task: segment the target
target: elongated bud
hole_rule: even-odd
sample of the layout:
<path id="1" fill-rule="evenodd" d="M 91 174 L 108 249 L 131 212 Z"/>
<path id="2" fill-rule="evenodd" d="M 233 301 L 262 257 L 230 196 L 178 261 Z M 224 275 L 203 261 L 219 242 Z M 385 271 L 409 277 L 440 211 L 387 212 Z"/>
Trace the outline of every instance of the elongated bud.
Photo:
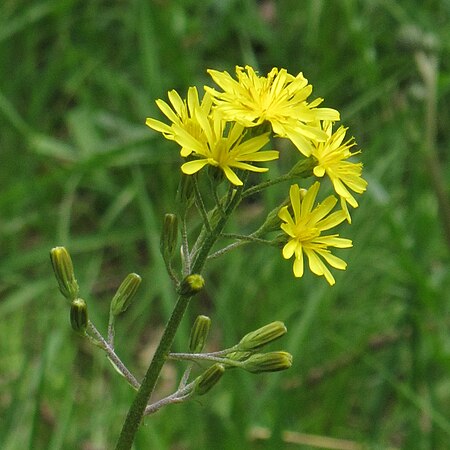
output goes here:
<path id="1" fill-rule="evenodd" d="M 50 257 L 54 272 L 56 278 L 61 292 L 63 296 L 70 300 L 73 300 L 78 297 L 79 291 L 78 283 L 75 278 L 72 261 L 69 252 L 63 247 L 55 247 L 50 252 Z"/>
<path id="2" fill-rule="evenodd" d="M 177 246 L 178 236 L 178 217 L 174 214 L 165 214 L 164 218 L 163 225 L 160 242 L 160 250 L 165 262 L 169 262 L 172 258 L 174 254 L 175 250 Z"/>
<path id="3" fill-rule="evenodd" d="M 243 368 L 248 371 L 253 373 L 272 372 L 280 371 L 285 370 L 291 367 L 292 363 L 292 355 L 286 352 L 282 351 L 275 352 L 271 352 L 264 354 L 255 354 L 251 356 L 245 361 L 243 363 Z"/>
<path id="4" fill-rule="evenodd" d="M 182 174 L 181 177 L 176 196 L 176 199 L 179 213 L 182 214 L 189 209 L 192 205 L 194 201 L 194 190 L 192 178 L 193 177 Z"/>
<path id="5" fill-rule="evenodd" d="M 310 157 L 308 158 L 299 160 L 289 172 L 289 175 L 293 175 L 297 176 L 301 178 L 307 178 L 313 175 L 313 169 L 316 164 L 317 166 L 317 162 L 314 157 Z"/>
<path id="6" fill-rule="evenodd" d="M 259 228 L 256 233 L 258 237 L 266 233 L 279 230 L 281 222 L 281 220 L 278 216 L 278 213 L 281 207 L 287 205 L 290 200 L 286 199 L 282 205 L 278 206 L 268 213 L 265 221 L 260 228 Z"/>
<path id="7" fill-rule="evenodd" d="M 204 348 L 209 332 L 211 324 L 211 320 L 209 317 L 202 315 L 198 315 L 192 327 L 189 342 L 189 349 L 191 353 L 200 353 Z"/>
<path id="8" fill-rule="evenodd" d="M 256 350 L 281 337 L 288 331 L 283 322 L 279 321 L 275 321 L 249 333 L 242 338 L 238 345 L 238 351 L 252 351 Z"/>
<path id="9" fill-rule="evenodd" d="M 198 274 L 192 274 L 185 277 L 180 284 L 178 291 L 179 294 L 185 296 L 192 296 L 194 295 L 203 289 L 205 283 L 203 277 Z"/>
<path id="10" fill-rule="evenodd" d="M 82 298 L 78 298 L 71 301 L 70 316 L 70 320 L 73 330 L 80 334 L 84 334 L 87 328 L 88 324 L 88 315 L 86 302 Z"/>
<path id="11" fill-rule="evenodd" d="M 142 280 L 140 276 L 135 273 L 130 273 L 124 280 L 119 287 L 114 296 L 111 302 L 111 307 L 110 305 L 111 312 L 115 317 L 125 311 L 129 306 L 136 292 L 140 285 Z"/>
<path id="12" fill-rule="evenodd" d="M 252 354 L 252 352 L 244 352 L 236 351 L 226 355 L 227 359 L 230 359 L 236 361 L 243 361 L 249 358 Z"/>
<path id="13" fill-rule="evenodd" d="M 198 377 L 198 381 L 195 388 L 194 393 L 198 395 L 203 395 L 209 391 L 213 386 L 217 384 L 217 383 L 225 372 L 225 368 L 221 363 L 216 363 L 208 368 L 203 374 Z"/>

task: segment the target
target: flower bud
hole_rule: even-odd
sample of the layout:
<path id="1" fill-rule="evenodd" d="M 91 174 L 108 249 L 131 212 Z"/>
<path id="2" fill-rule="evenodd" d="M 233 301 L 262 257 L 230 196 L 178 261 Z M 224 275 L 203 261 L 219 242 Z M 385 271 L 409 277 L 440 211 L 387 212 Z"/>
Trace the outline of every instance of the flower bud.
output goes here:
<path id="1" fill-rule="evenodd" d="M 125 311 L 129 306 L 142 280 L 140 276 L 134 273 L 130 273 L 124 280 L 119 287 L 114 296 L 111 302 L 110 310 L 115 317 Z"/>
<path id="2" fill-rule="evenodd" d="M 70 300 L 73 300 L 78 297 L 79 289 L 74 273 L 72 261 L 69 252 L 63 247 L 55 247 L 50 252 L 50 257 L 54 272 L 56 278 L 61 292 L 63 296 Z"/>
<path id="3" fill-rule="evenodd" d="M 249 333 L 242 338 L 238 345 L 238 351 L 253 351 L 258 349 L 279 338 L 285 334 L 287 330 L 283 322 L 279 321 L 275 321 Z"/>
<path id="4" fill-rule="evenodd" d="M 194 191 L 192 177 L 182 174 L 181 177 L 176 196 L 176 199 L 179 213 L 182 214 L 189 209 L 192 205 L 194 201 Z"/>
<path id="5" fill-rule="evenodd" d="M 282 351 L 277 351 L 275 352 L 271 352 L 264 354 L 255 354 L 251 356 L 245 361 L 243 363 L 243 368 L 248 371 L 254 373 L 270 372 L 274 372 L 278 371 L 285 370 L 291 367 L 292 363 L 292 355 L 286 352 Z"/>
<path id="6" fill-rule="evenodd" d="M 278 230 L 280 228 L 281 220 L 278 216 L 278 213 L 281 207 L 287 205 L 289 201 L 288 198 L 282 205 L 278 206 L 268 213 L 265 221 L 260 228 L 259 228 L 256 233 L 258 237 L 266 233 L 270 233 L 270 232 Z"/>
<path id="7" fill-rule="evenodd" d="M 160 250 L 163 257 L 166 262 L 170 261 L 174 254 L 175 250 L 177 246 L 178 234 L 178 217 L 174 214 L 165 214 L 164 219 L 162 231 L 160 241 Z"/>
<path id="8" fill-rule="evenodd" d="M 248 359 L 248 357 L 252 355 L 252 352 L 244 352 L 236 351 L 226 355 L 227 359 L 230 359 L 236 361 L 243 361 L 247 359 Z"/>
<path id="9" fill-rule="evenodd" d="M 310 157 L 306 159 L 300 159 L 289 172 L 289 175 L 293 176 L 297 176 L 301 178 L 307 178 L 313 175 L 313 168 L 317 163 L 314 157 Z"/>
<path id="10" fill-rule="evenodd" d="M 70 315 L 70 320 L 72 328 L 78 333 L 84 334 L 87 328 L 88 323 L 88 319 L 87 306 L 85 301 L 80 298 L 76 298 L 71 302 Z"/>
<path id="11" fill-rule="evenodd" d="M 209 332 L 211 324 L 211 320 L 209 317 L 202 315 L 198 315 L 196 319 L 191 330 L 189 342 L 189 349 L 191 353 L 200 353 L 203 349 L 205 345 Z"/>
<path id="12" fill-rule="evenodd" d="M 195 387 L 194 393 L 198 395 L 203 395 L 209 391 L 221 378 L 225 371 L 225 367 L 220 363 L 216 363 L 208 368 L 204 373 L 197 378 L 197 383 Z"/>
<path id="13" fill-rule="evenodd" d="M 203 289 L 205 282 L 202 276 L 198 274 L 192 274 L 185 277 L 182 281 L 177 292 L 181 295 L 186 296 L 192 296 L 194 295 Z"/>

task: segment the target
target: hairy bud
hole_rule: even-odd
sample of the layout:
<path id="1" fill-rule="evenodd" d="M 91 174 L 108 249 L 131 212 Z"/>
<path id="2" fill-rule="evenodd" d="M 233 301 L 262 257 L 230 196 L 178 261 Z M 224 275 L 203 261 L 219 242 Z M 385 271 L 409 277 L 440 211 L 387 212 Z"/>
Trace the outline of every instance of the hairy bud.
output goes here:
<path id="1" fill-rule="evenodd" d="M 252 351 L 256 350 L 281 337 L 286 334 L 287 330 L 283 322 L 279 321 L 275 321 L 249 333 L 242 338 L 238 345 L 238 351 Z"/>
<path id="2" fill-rule="evenodd" d="M 175 250 L 177 246 L 178 236 L 178 219 L 176 215 L 167 213 L 164 217 L 163 226 L 161 234 L 160 245 L 160 250 L 163 257 L 166 263 L 170 261 L 174 254 Z"/>
<path id="3" fill-rule="evenodd" d="M 124 280 L 119 287 L 114 296 L 111 302 L 111 307 L 110 305 L 111 312 L 115 317 L 125 311 L 129 306 L 141 283 L 142 279 L 138 274 L 130 273 Z"/>
<path id="4" fill-rule="evenodd" d="M 205 345 L 209 332 L 211 324 L 211 319 L 208 317 L 203 315 L 199 315 L 196 319 L 192 327 L 189 342 L 189 349 L 191 353 L 200 353 L 203 349 Z"/>
<path id="5" fill-rule="evenodd" d="M 69 252 L 63 247 L 55 247 L 50 252 L 50 257 L 54 272 L 56 278 L 61 292 L 68 300 L 73 300 L 78 297 L 79 291 L 78 283 L 75 278 L 72 261 Z"/>
<path id="6" fill-rule="evenodd" d="M 73 330 L 80 334 L 85 334 L 88 324 L 88 319 L 87 306 L 85 301 L 81 298 L 77 298 L 71 302 L 70 315 L 70 320 Z"/>
<path id="7" fill-rule="evenodd" d="M 203 289 L 205 282 L 202 276 L 198 274 L 192 274 L 185 277 L 180 284 L 178 292 L 180 295 L 187 296 L 192 296 L 196 294 Z"/>
<path id="8" fill-rule="evenodd" d="M 255 354 L 251 356 L 245 361 L 243 363 L 243 368 L 248 371 L 253 373 L 272 372 L 280 371 L 285 370 L 291 367 L 292 363 L 292 355 L 286 352 L 282 351 L 275 352 L 271 352 L 264 354 Z"/>
<path id="9" fill-rule="evenodd" d="M 221 363 L 216 363 L 208 368 L 203 374 L 198 377 L 196 386 L 195 387 L 194 393 L 198 395 L 203 395 L 208 392 L 211 388 L 215 386 L 225 372 L 225 368 Z"/>

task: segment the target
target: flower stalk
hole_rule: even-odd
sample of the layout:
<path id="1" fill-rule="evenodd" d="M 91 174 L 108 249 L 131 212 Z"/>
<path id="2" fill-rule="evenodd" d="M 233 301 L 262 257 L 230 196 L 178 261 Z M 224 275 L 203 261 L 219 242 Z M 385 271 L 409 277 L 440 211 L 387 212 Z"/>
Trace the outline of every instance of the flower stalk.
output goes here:
<path id="1" fill-rule="evenodd" d="M 248 243 L 267 245 L 281 249 L 284 259 L 294 258 L 293 270 L 295 277 L 300 278 L 304 271 L 304 258 L 308 259 L 310 270 L 334 285 L 335 280 L 327 265 L 340 270 L 346 269 L 346 262 L 332 254 L 329 248 L 346 248 L 352 246 L 351 240 L 323 233 L 346 220 L 351 223 L 347 204 L 354 208 L 359 205 L 350 191 L 360 194 L 365 191 L 367 183 L 361 176 L 363 164 L 346 161 L 360 152 L 349 152 L 355 144 L 353 137 L 343 142 L 347 128 L 341 127 L 333 131 L 334 123 L 340 119 L 339 112 L 331 108 L 319 107 L 324 99 L 309 99 L 313 89 L 301 72 L 295 77 L 283 69 L 274 68 L 265 76 L 261 76 L 250 67 L 236 67 L 236 80 L 226 72 L 207 71 L 222 91 L 205 86 L 205 95 L 200 97 L 196 87 L 190 87 L 185 100 L 174 89 L 168 93 L 169 102 L 159 99 L 157 105 L 170 124 L 151 118 L 145 120 L 148 126 L 179 146 L 180 157 L 184 159 L 180 167 L 182 174 L 177 193 L 175 214 L 165 214 L 159 248 L 178 297 L 155 352 L 140 384 L 114 351 L 114 320 L 128 308 L 142 279 L 133 272 L 124 280 L 111 302 L 106 340 L 88 318 L 86 302 L 80 298 L 70 256 L 64 247 L 56 247 L 51 252 L 51 260 L 61 293 L 71 302 L 70 318 L 73 329 L 103 350 L 114 367 L 137 392 L 126 417 L 115 450 L 130 450 L 143 417 L 154 413 L 164 406 L 185 401 L 212 389 L 228 369 L 243 369 L 250 373 L 273 372 L 288 369 L 292 364 L 292 355 L 282 350 L 262 353 L 263 347 L 282 337 L 287 331 L 283 322 L 275 321 L 248 333 L 235 345 L 226 349 L 203 354 L 210 328 L 211 320 L 203 315 L 197 316 L 187 346 L 189 353 L 172 353 L 172 347 L 176 333 L 193 297 L 203 290 L 205 283 L 202 273 L 207 261 Z M 288 196 L 269 212 L 256 230 L 248 235 L 224 232 L 227 223 L 242 200 L 281 183 L 313 177 L 321 179 L 327 175 L 341 201 L 341 209 L 333 211 L 338 199 L 331 195 L 322 202 L 316 200 L 321 182 L 315 181 L 309 189 L 292 184 Z M 267 181 L 250 183 L 261 173 L 269 171 L 268 163 L 278 159 L 280 151 L 266 148 L 273 136 L 290 140 L 299 159 L 287 173 Z M 167 359 L 189 362 L 175 392 L 156 402 L 149 403 L 160 373 Z M 190 246 L 191 232 L 187 223 L 195 212 L 200 220 L 200 230 Z M 190 382 L 191 371 L 198 360 L 211 364 L 196 378 Z M 213 248 L 220 237 L 235 241 L 215 252 Z M 178 250 L 181 255 L 181 265 L 176 257 Z"/>
<path id="2" fill-rule="evenodd" d="M 142 419 L 147 405 L 151 396 L 162 368 L 168 357 L 178 328 L 190 302 L 192 296 L 188 294 L 179 296 L 174 309 L 165 328 L 159 344 L 134 400 L 129 410 L 116 446 L 116 450 L 130 450 Z M 209 252 L 222 231 L 229 217 L 238 204 L 242 196 L 236 194 L 225 210 L 225 215 L 220 218 L 216 225 L 207 235 L 193 264 L 192 273 L 199 274 L 202 270 L 207 258 Z"/>

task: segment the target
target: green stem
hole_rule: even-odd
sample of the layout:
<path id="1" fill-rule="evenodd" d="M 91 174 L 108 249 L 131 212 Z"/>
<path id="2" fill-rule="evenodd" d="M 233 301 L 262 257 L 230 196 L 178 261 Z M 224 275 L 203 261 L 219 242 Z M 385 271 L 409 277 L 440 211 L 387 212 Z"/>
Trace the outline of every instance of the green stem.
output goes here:
<path id="1" fill-rule="evenodd" d="M 187 230 L 186 212 L 183 214 L 182 221 L 181 233 L 182 237 L 182 253 L 183 257 L 182 270 L 183 276 L 187 276 L 190 272 L 191 261 L 190 260 L 189 248 Z"/>
<path id="2" fill-rule="evenodd" d="M 196 177 L 194 177 L 194 182 L 193 182 L 195 197 L 195 201 L 197 208 L 199 211 L 202 217 L 205 226 L 208 232 L 211 232 L 211 227 L 209 222 L 208 217 L 204 203 L 198 186 L 198 182 Z"/>
<path id="3" fill-rule="evenodd" d="M 231 233 L 226 233 L 228 234 L 222 233 L 221 237 L 230 239 L 234 239 L 239 241 L 243 241 L 252 242 L 273 246 L 274 245 L 272 241 L 254 236 L 254 233 L 249 235 L 243 235 Z"/>
<path id="4" fill-rule="evenodd" d="M 146 409 L 148 403 L 162 368 L 169 354 L 177 330 L 189 304 L 191 296 L 179 296 L 171 316 L 166 326 L 157 349 L 134 400 L 129 410 L 116 446 L 116 450 L 130 450 Z M 225 215 L 220 218 L 214 228 L 206 236 L 192 266 L 192 273 L 200 274 L 206 261 L 208 255 L 212 247 L 222 231 L 228 218 L 240 202 L 242 189 L 238 189 L 233 198 L 227 206 L 225 210 Z"/>
<path id="5" fill-rule="evenodd" d="M 221 237 L 228 238 L 233 238 L 238 240 L 232 243 L 221 249 L 209 255 L 207 259 L 214 259 L 236 248 L 252 243 L 258 243 L 271 246 L 277 247 L 278 245 L 277 243 L 269 240 L 263 239 L 256 237 L 254 237 L 255 233 L 247 236 L 242 235 L 226 234 L 222 234 Z"/>
<path id="6" fill-rule="evenodd" d="M 282 175 L 278 178 L 261 183 L 251 187 L 245 190 L 242 194 L 243 198 L 253 195 L 267 188 L 280 183 L 298 178 L 306 178 L 312 175 L 312 170 L 317 162 L 311 157 L 307 159 L 303 159 L 296 164 L 287 174 Z"/>
<path id="7" fill-rule="evenodd" d="M 93 339 L 93 343 L 103 349 L 106 353 L 109 359 L 115 367 L 122 375 L 134 389 L 139 390 L 139 384 L 134 376 L 127 368 L 123 363 L 115 352 L 113 348 L 103 337 L 92 322 L 89 319 L 88 326 L 88 330 L 94 337 L 87 334 L 88 339 Z"/>
<path id="8" fill-rule="evenodd" d="M 208 354 L 202 354 L 180 353 L 174 353 L 170 354 L 169 358 L 173 360 L 190 361 L 207 361 L 216 362 L 230 366 L 235 367 L 244 367 L 242 362 L 219 356 Z"/>
<path id="9" fill-rule="evenodd" d="M 170 318 L 167 324 L 160 342 L 149 367 L 142 381 L 141 386 L 129 410 L 118 441 L 116 446 L 116 450 L 130 450 L 142 419 L 148 402 L 152 393 L 158 377 L 170 351 L 176 332 L 189 303 L 191 297 L 179 296 L 177 302 Z"/>

